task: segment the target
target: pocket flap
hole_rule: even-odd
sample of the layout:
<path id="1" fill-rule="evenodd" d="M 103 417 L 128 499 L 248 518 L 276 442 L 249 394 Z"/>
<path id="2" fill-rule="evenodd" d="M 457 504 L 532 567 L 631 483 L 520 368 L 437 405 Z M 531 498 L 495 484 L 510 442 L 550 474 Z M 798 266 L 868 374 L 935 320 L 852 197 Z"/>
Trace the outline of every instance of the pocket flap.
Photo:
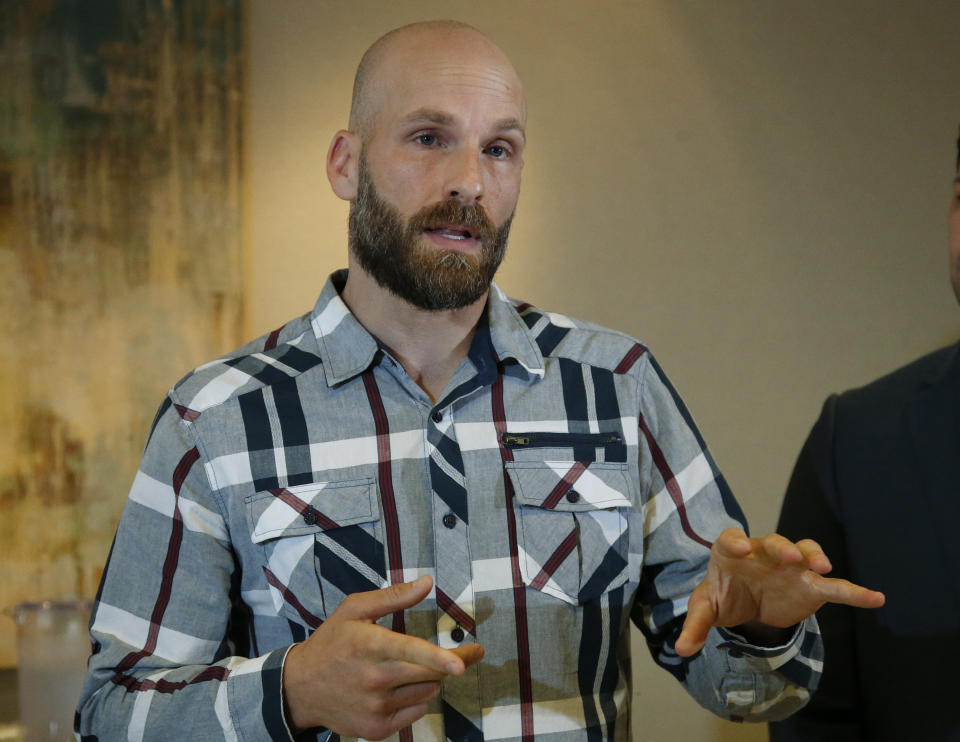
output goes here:
<path id="1" fill-rule="evenodd" d="M 259 492 L 246 498 L 247 516 L 253 543 L 260 543 L 270 539 L 316 533 L 351 525 L 380 520 L 375 480 L 371 477 L 357 480 L 334 482 L 317 482 Z"/>
<path id="2" fill-rule="evenodd" d="M 515 461 L 506 463 L 505 467 L 513 485 L 517 501 L 520 505 L 567 512 L 579 512 L 611 508 L 627 508 L 633 506 L 630 497 L 631 487 L 626 464 L 609 462 L 551 461 Z"/>

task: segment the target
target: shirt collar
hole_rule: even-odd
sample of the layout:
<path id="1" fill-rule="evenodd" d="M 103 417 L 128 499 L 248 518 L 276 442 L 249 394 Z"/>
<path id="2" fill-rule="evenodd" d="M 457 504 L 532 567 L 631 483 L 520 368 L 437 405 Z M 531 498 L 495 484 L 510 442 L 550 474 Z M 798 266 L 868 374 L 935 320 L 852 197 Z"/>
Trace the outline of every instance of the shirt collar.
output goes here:
<path id="1" fill-rule="evenodd" d="M 356 319 L 340 296 L 340 291 L 346 283 L 347 270 L 338 270 L 328 278 L 310 316 L 311 326 L 315 335 L 328 386 L 334 387 L 362 373 L 379 360 L 380 347 L 376 339 Z M 489 343 L 484 336 L 482 343 L 474 342 L 470 354 L 478 353 L 485 346 L 490 347 L 500 363 L 518 367 L 514 370 L 532 381 L 544 377 L 543 358 L 532 334 L 510 301 L 496 285 L 492 283 L 486 310 L 486 331 L 481 332 L 482 337 L 489 331 Z"/>
<path id="2" fill-rule="evenodd" d="M 544 377 L 544 362 L 542 354 L 536 342 L 535 337 L 519 314 L 514 305 L 495 283 L 492 283 L 487 306 L 487 317 L 493 349 L 501 363 L 515 363 L 530 382 Z"/>

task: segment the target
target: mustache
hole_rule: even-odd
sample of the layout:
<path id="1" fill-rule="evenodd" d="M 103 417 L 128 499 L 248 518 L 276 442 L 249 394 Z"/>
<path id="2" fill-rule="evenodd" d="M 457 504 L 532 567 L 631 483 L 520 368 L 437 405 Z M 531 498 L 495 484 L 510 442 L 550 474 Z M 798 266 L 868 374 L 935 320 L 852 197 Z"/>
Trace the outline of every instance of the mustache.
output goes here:
<path id="1" fill-rule="evenodd" d="M 463 226 L 470 230 L 473 237 L 480 239 L 482 243 L 488 244 L 495 238 L 496 228 L 483 207 L 476 203 L 466 204 L 454 199 L 449 199 L 421 209 L 409 218 L 407 228 L 408 234 L 418 234 L 426 229 L 439 226 L 455 224 Z"/>

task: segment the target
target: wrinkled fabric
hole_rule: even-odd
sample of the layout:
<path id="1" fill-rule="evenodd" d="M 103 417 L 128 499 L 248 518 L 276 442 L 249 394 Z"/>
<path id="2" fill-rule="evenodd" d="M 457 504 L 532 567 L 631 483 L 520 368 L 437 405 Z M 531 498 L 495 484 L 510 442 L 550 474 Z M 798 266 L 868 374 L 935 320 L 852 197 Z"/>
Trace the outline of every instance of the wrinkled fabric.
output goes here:
<path id="1" fill-rule="evenodd" d="M 404 740 L 625 740 L 630 738 L 630 622 L 639 625 L 657 662 L 678 678 L 702 706 L 727 719 L 778 719 L 804 704 L 819 675 L 823 651 L 814 617 L 803 622 L 785 647 L 757 648 L 728 631 L 712 630 L 705 649 L 685 660 L 673 650 L 690 594 L 705 573 L 711 542 L 727 527 L 745 527 L 743 516 L 676 391 L 645 347 L 626 335 L 508 300 L 495 285 L 468 354 L 436 404 L 404 371 L 392 354 L 360 325 L 338 295 L 346 274 L 333 274 L 312 312 L 189 374 L 172 389 L 160 408 L 119 526 L 91 621 L 94 650 L 77 717 L 83 739 L 167 740 L 177 738 L 188 722 L 194 740 L 291 740 L 282 712 L 282 662 L 290 645 L 305 640 L 348 595 L 431 574 L 436 587 L 422 604 L 379 620 L 382 625 L 450 647 L 477 640 L 487 655 L 461 677 L 449 677 L 425 717 L 395 737 Z M 314 730 L 303 738 L 336 738 L 329 730 Z"/>

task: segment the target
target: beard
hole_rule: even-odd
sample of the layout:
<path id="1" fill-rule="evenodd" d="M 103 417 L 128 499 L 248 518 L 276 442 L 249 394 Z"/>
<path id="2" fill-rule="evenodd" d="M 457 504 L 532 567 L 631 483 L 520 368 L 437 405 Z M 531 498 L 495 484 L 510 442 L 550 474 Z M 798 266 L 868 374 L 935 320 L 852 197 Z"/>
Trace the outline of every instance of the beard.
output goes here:
<path id="1" fill-rule="evenodd" d="M 431 311 L 458 309 L 476 302 L 487 291 L 504 256 L 513 215 L 497 228 L 479 204 L 464 204 L 452 198 L 424 208 L 405 220 L 398 210 L 381 197 L 374 186 L 365 157 L 361 154 L 358 165 L 358 193 L 349 210 L 349 248 L 361 267 L 382 287 L 414 306 Z M 472 236 L 479 239 L 481 248 L 477 255 L 469 255 L 453 250 L 440 250 L 424 243 L 424 229 L 453 224 L 468 228 Z"/>

